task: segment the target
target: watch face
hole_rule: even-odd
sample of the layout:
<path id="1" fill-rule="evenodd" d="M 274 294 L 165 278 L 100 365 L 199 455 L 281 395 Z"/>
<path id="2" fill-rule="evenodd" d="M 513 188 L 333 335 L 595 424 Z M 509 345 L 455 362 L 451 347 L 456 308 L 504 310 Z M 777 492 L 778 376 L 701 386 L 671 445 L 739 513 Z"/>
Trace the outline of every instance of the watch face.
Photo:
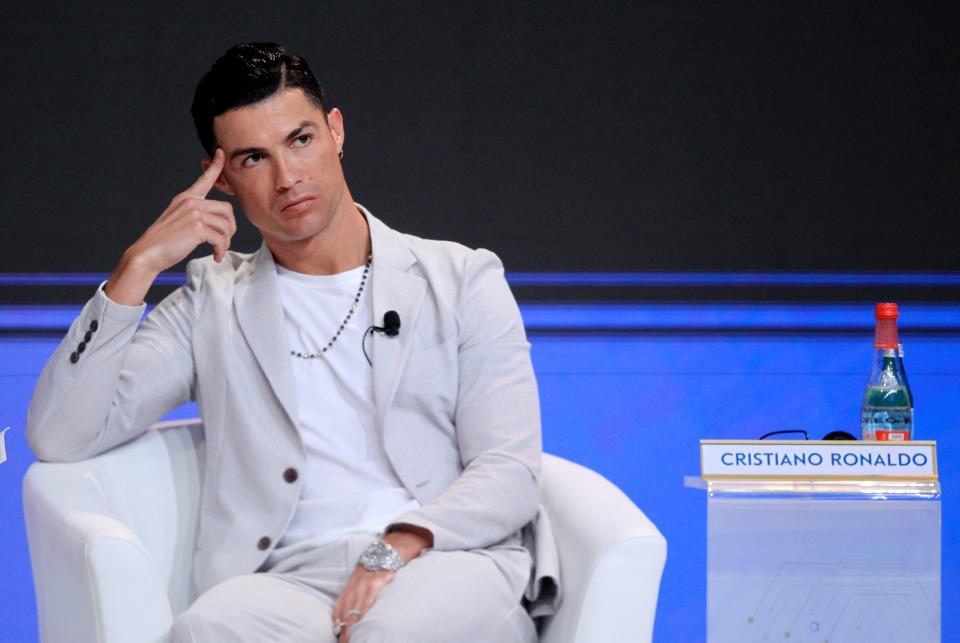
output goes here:
<path id="1" fill-rule="evenodd" d="M 363 553 L 358 562 L 370 571 L 391 570 L 395 570 L 402 566 L 403 563 L 396 551 L 386 543 L 378 541 L 370 545 Z"/>

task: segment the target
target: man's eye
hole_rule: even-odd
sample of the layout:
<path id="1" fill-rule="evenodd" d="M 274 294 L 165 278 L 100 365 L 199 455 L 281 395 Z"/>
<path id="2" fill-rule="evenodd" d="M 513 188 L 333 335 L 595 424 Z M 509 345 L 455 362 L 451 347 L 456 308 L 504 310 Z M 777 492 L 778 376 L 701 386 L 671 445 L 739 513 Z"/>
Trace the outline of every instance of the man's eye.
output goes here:
<path id="1" fill-rule="evenodd" d="M 261 155 L 257 154 L 252 154 L 248 156 L 243 160 L 243 166 L 251 166 L 257 164 L 261 159 Z"/>
<path id="2" fill-rule="evenodd" d="M 302 134 L 295 139 L 295 144 L 300 147 L 307 145 L 311 141 L 312 136 L 308 134 Z"/>

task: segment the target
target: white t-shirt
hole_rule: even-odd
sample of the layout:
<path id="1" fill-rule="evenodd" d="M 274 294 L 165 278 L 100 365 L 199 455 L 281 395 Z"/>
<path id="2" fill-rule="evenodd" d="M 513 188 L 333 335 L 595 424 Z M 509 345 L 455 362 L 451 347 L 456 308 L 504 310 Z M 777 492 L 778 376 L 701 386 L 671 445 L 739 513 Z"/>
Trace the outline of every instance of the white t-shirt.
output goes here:
<path id="1" fill-rule="evenodd" d="M 330 542 L 354 534 L 375 534 L 381 532 L 394 518 L 420 505 L 402 484 L 388 461 L 376 426 L 372 389 L 372 369 L 363 354 L 361 344 L 365 330 L 373 324 L 369 274 L 358 307 L 334 344 L 322 356 L 310 360 L 290 355 L 296 386 L 299 427 L 307 458 L 298 508 L 290 525 L 278 544 L 284 547 L 309 540 L 317 544 Z M 305 275 L 276 266 L 290 350 L 308 354 L 319 352 L 336 333 L 350 309 L 360 285 L 364 267 L 333 275 Z"/>

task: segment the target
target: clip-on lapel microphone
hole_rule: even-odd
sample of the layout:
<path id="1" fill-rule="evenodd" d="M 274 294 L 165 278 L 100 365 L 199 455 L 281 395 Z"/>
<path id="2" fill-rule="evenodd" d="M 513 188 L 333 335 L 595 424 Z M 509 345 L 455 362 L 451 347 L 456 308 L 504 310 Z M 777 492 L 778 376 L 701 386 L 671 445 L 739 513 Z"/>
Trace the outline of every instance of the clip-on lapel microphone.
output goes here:
<path id="1" fill-rule="evenodd" d="M 389 337 L 394 337 L 398 335 L 401 324 L 399 314 L 394 310 L 390 310 L 385 313 L 383 320 L 383 326 L 379 326 L 373 325 L 367 328 L 363 335 L 362 344 L 363 353 L 369 364 L 372 366 L 372 362 L 365 348 L 365 342 L 368 335 L 374 332 L 379 332 Z"/>

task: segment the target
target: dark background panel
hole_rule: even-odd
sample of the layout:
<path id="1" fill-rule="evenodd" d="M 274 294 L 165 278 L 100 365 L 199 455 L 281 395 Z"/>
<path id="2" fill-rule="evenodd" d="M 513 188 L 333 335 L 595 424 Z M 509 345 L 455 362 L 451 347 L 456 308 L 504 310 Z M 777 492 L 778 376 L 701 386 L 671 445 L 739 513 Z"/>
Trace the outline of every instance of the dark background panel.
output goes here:
<path id="1" fill-rule="evenodd" d="M 501 2 L 451 4 L 259 2 L 86 5 L 56 0 L 4 9 L 0 34 L 4 169 L 0 176 L 4 247 L 0 271 L 110 271 L 120 253 L 198 173 L 201 154 L 188 111 L 195 81 L 221 52 L 237 41 L 272 39 L 306 56 L 347 123 L 345 169 L 354 196 L 390 224 L 409 232 L 492 248 L 512 271 L 601 270 L 957 270 L 958 134 L 958 4 L 925 2 L 835 3 L 552 3 L 546 6 Z M 258 245 L 255 231 L 245 224 L 233 245 L 250 251 Z"/>

